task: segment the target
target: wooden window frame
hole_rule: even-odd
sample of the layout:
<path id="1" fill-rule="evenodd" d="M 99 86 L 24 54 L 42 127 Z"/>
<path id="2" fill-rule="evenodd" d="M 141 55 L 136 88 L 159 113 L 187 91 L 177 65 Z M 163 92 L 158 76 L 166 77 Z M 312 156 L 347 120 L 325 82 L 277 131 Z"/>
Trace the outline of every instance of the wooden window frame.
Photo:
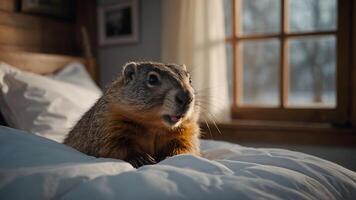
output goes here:
<path id="1" fill-rule="evenodd" d="M 281 0 L 281 29 L 279 33 L 275 34 L 254 35 L 240 36 L 238 33 L 239 21 L 237 18 L 241 0 L 232 0 L 232 36 L 226 38 L 226 42 L 232 44 L 233 62 L 233 104 L 231 109 L 233 119 L 273 120 L 296 121 L 321 122 L 328 122 L 344 124 L 350 120 L 351 96 L 351 64 L 350 60 L 351 38 L 352 6 L 352 1 L 344 0 L 338 0 L 337 11 L 337 29 L 334 31 L 324 31 L 288 33 L 287 29 L 288 21 L 288 0 Z M 336 39 L 337 52 L 336 75 L 336 108 L 300 108 L 286 107 L 288 95 L 288 78 L 289 74 L 288 67 L 288 46 L 287 39 L 291 38 L 311 36 L 322 36 L 325 35 L 335 35 Z M 238 46 L 241 41 L 277 38 L 280 42 L 280 97 L 280 107 L 263 107 L 239 106 L 240 99 L 239 95 L 241 88 L 239 82 L 242 76 L 241 72 L 242 64 L 239 57 Z"/>

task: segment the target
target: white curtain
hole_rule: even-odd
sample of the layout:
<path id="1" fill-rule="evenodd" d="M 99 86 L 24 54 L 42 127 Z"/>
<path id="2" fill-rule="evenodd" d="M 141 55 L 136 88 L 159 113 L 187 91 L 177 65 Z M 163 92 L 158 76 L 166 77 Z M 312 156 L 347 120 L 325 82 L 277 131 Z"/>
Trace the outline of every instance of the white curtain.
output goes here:
<path id="1" fill-rule="evenodd" d="M 225 121 L 230 119 L 230 105 L 228 95 L 228 84 L 226 70 L 225 36 L 224 29 L 224 17 L 223 0 L 164 0 L 162 8 L 163 9 L 162 24 L 162 51 L 161 56 L 163 62 L 186 64 L 193 77 L 193 84 L 198 94 L 197 96 L 202 107 L 201 113 L 203 118 L 218 121 Z"/>

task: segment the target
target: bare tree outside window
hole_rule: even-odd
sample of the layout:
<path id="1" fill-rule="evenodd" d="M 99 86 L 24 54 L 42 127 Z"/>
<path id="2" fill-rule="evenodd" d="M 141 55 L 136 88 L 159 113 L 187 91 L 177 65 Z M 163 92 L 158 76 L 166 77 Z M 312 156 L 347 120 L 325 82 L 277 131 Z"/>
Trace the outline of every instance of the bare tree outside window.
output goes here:
<path id="1" fill-rule="evenodd" d="M 228 74 L 230 78 L 229 83 L 232 98 L 234 102 L 233 108 L 238 111 L 247 108 L 274 108 L 280 110 L 303 109 L 335 109 L 338 104 L 337 92 L 338 34 L 338 0 L 224 0 L 226 14 L 225 19 L 227 40 L 227 62 L 229 67 Z"/>
<path id="2" fill-rule="evenodd" d="M 348 40 L 351 33 L 349 19 L 351 14 L 349 1 L 327 0 L 224 0 L 225 10 L 226 44 L 229 84 L 233 118 L 244 119 L 290 120 L 324 122 L 329 121 L 346 122 L 349 105 L 349 93 L 345 92 L 343 88 L 347 87 L 348 80 L 343 81 L 343 76 L 347 77 L 349 69 L 350 44 Z"/>
<path id="3" fill-rule="evenodd" d="M 290 97 L 289 105 L 322 105 L 334 107 L 336 104 L 335 88 L 336 60 L 336 53 L 335 55 L 336 43 L 335 36 L 314 37 L 291 40 L 289 44 L 290 62 Z M 289 28 L 291 32 L 321 31 L 336 30 L 336 0 L 289 0 L 289 7 L 290 12 L 289 23 Z"/>

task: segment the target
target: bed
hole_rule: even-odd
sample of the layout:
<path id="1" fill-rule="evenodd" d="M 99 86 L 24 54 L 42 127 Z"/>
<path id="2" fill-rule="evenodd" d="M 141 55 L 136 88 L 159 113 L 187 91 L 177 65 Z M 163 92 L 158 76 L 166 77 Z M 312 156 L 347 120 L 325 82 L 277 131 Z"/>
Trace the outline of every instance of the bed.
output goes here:
<path id="1" fill-rule="evenodd" d="M 86 60 L 82 58 L 68 57 L 20 52 L 0 53 L 0 65 L 1 111 L 10 127 L 0 126 L 0 199 L 356 199 L 356 173 L 333 163 L 311 155 L 280 149 L 249 148 L 230 143 L 208 140 L 201 140 L 202 157 L 185 154 L 168 158 L 155 165 L 149 165 L 135 169 L 128 163 L 121 160 L 87 156 L 61 143 L 69 129 L 78 119 L 100 96 L 101 92 L 94 83 L 85 69 Z M 23 72 L 19 68 L 28 72 Z"/>

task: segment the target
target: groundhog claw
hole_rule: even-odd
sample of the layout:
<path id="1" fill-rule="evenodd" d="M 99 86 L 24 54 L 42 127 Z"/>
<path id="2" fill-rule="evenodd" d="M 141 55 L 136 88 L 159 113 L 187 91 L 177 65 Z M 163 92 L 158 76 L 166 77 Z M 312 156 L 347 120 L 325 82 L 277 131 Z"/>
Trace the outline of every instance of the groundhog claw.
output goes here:
<path id="1" fill-rule="evenodd" d="M 139 154 L 134 157 L 133 158 L 128 160 L 128 161 L 133 167 L 138 168 L 144 165 L 150 165 L 155 164 L 157 163 L 155 159 L 153 157 L 146 153 L 142 153 L 144 154 Z"/>

